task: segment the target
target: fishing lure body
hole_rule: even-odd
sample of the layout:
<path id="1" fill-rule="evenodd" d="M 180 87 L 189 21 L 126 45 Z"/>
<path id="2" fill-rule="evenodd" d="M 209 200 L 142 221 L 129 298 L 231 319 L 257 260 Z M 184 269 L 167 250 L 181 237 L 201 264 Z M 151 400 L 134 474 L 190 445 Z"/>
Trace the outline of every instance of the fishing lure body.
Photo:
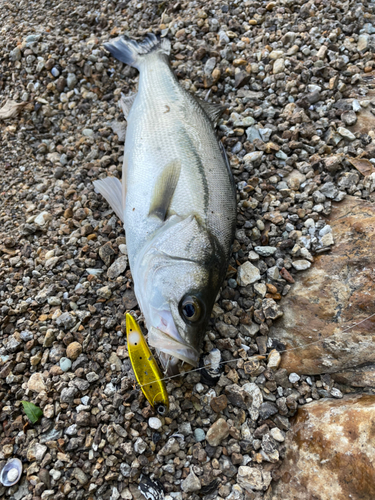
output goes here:
<path id="1" fill-rule="evenodd" d="M 162 379 L 163 376 L 150 350 L 139 326 L 135 319 L 127 312 L 126 317 L 127 345 L 129 356 L 137 381 L 140 386 L 143 393 L 149 402 L 160 415 L 165 415 L 169 407 L 169 401 L 165 385 Z"/>

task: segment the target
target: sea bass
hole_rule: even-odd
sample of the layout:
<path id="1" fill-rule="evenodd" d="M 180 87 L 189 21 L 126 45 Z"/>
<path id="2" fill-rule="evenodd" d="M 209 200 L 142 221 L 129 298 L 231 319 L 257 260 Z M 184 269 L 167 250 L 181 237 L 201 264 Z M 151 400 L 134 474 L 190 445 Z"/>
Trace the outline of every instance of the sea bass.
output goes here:
<path id="1" fill-rule="evenodd" d="M 175 372 L 179 359 L 196 367 L 206 329 L 219 289 L 226 274 L 235 227 L 236 213 L 236 199 L 234 183 L 228 162 L 215 134 L 214 125 L 222 110 L 216 105 L 198 100 L 181 87 L 169 64 L 170 41 L 150 34 L 140 43 L 124 37 L 116 38 L 103 45 L 116 59 L 138 69 L 140 74 L 138 94 L 122 99 L 122 105 L 127 124 L 123 168 L 122 183 L 114 176 L 95 182 L 95 187 L 105 198 L 124 223 L 129 261 L 134 283 L 134 290 L 148 329 L 148 342 L 156 348 L 165 370 Z"/>

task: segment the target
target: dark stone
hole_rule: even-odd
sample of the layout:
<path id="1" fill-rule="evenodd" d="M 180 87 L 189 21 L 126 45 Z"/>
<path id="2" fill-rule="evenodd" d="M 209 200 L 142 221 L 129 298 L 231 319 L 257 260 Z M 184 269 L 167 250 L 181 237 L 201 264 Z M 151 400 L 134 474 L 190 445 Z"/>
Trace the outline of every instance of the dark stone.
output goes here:
<path id="1" fill-rule="evenodd" d="M 277 413 L 278 413 L 278 410 L 275 404 L 271 402 L 265 402 L 261 405 L 259 413 L 260 419 L 260 420 L 264 420 Z"/>

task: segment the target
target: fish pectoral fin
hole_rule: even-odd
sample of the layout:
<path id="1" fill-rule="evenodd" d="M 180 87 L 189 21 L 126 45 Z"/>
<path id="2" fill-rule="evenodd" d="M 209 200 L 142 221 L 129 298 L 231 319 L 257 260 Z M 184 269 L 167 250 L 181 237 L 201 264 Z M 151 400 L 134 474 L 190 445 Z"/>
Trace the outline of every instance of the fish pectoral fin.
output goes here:
<path id="1" fill-rule="evenodd" d="M 122 108 L 125 119 L 127 119 L 130 112 L 132 106 L 137 95 L 137 93 L 132 94 L 128 96 L 125 96 L 122 92 L 120 101 L 121 107 Z"/>
<path id="2" fill-rule="evenodd" d="M 159 218 L 163 221 L 165 220 L 180 176 L 181 164 L 179 160 L 172 160 L 164 169 L 157 179 L 154 189 L 149 211 L 149 216 L 153 215 Z"/>
<path id="3" fill-rule="evenodd" d="M 123 191 L 121 182 L 118 178 L 114 177 L 108 177 L 102 180 L 97 180 L 93 182 L 95 189 L 103 196 L 119 218 L 123 223 L 124 221 Z"/>
<path id="4" fill-rule="evenodd" d="M 203 109 L 213 124 L 215 126 L 216 126 L 219 119 L 224 112 L 227 108 L 227 106 L 224 106 L 220 104 L 212 103 L 206 101 L 198 97 L 198 101 L 200 105 Z"/>

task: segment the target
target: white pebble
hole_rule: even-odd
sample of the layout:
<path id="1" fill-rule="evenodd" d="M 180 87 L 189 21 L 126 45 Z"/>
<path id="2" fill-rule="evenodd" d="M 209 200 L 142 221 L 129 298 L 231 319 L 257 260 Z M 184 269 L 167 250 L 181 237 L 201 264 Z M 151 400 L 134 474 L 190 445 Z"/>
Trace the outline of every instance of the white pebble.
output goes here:
<path id="1" fill-rule="evenodd" d="M 11 468 L 7 474 L 7 478 L 9 482 L 12 482 L 16 480 L 18 476 L 18 470 L 16 468 Z"/>
<path id="2" fill-rule="evenodd" d="M 291 383 L 295 383 L 299 381 L 300 380 L 300 376 L 299 375 L 295 373 L 291 373 L 289 376 L 289 380 Z"/>
<path id="3" fill-rule="evenodd" d="M 150 417 L 148 421 L 149 427 L 155 430 L 159 430 L 162 426 L 162 422 L 156 417 Z"/>

